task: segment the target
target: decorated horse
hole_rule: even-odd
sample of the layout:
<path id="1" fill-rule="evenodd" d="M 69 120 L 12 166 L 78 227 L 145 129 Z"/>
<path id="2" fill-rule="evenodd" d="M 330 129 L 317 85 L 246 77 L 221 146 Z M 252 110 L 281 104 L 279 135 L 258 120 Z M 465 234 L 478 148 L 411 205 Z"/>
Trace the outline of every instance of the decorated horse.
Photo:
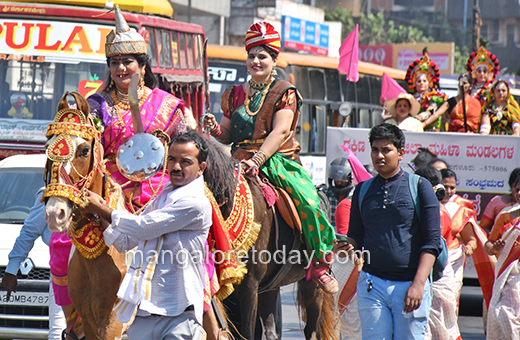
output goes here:
<path id="1" fill-rule="evenodd" d="M 93 216 L 83 216 L 79 209 L 86 204 L 85 191 L 89 189 L 101 195 L 109 205 L 123 207 L 121 191 L 107 176 L 103 166 L 103 149 L 100 143 L 100 136 L 90 115 L 88 104 L 78 93 L 71 93 L 77 102 L 77 109 L 70 108 L 66 100 L 67 92 L 61 100 L 55 120 L 48 128 L 46 179 L 47 186 L 44 196 L 46 200 L 46 217 L 50 230 L 58 232 L 68 232 L 76 248 L 69 262 L 68 285 L 72 302 L 83 321 L 86 339 L 120 339 L 125 325 L 119 324 L 112 310 L 117 301 L 117 291 L 126 271 L 125 256 L 103 243 L 101 223 Z M 306 323 L 304 332 L 307 339 L 335 339 L 335 309 L 332 296 L 323 293 L 312 280 L 305 281 L 305 259 L 284 265 L 277 261 L 266 261 L 260 258 L 263 250 L 273 255 L 280 248 L 298 251 L 301 255 L 304 248 L 299 232 L 291 230 L 280 217 L 269 208 L 262 194 L 261 184 L 255 179 L 235 176 L 236 162 L 216 147 L 211 145 L 207 168 L 204 176 L 209 188 L 207 194 L 214 207 L 214 222 L 219 221 L 229 230 L 227 237 L 231 238 L 234 252 L 249 252 L 253 255 L 245 266 L 220 259 L 220 270 L 224 264 L 237 271 L 228 277 L 222 276 L 225 270 L 220 272 L 220 297 L 233 293 L 229 300 L 234 298 L 240 301 L 237 313 L 241 317 L 237 322 L 240 335 L 247 339 L 254 339 L 256 334 L 264 334 L 267 339 L 279 338 L 281 334 L 280 318 L 281 314 L 274 302 L 279 296 L 279 287 L 298 281 L 298 299 L 302 316 Z M 220 235 L 213 235 L 218 244 Z M 250 252 L 254 244 L 256 253 Z"/>
<path id="2" fill-rule="evenodd" d="M 239 268 L 245 266 L 246 272 L 231 289 L 232 293 L 224 302 L 231 320 L 238 330 L 237 336 L 247 339 L 281 339 L 281 312 L 278 303 L 280 287 L 293 283 L 298 282 L 297 300 L 300 314 L 306 324 L 304 329 L 305 339 L 338 339 L 334 330 L 337 322 L 336 308 L 333 296 L 322 291 L 313 280 L 306 280 L 306 262 L 304 253 L 305 247 L 300 230 L 290 228 L 283 218 L 268 205 L 264 197 L 266 184 L 253 177 L 236 176 L 239 167 L 236 161 L 214 144 L 210 144 L 206 169 L 204 173 L 205 180 L 214 197 L 211 201 L 214 207 L 220 207 L 219 218 L 226 227 Z M 286 214 L 286 218 L 292 225 L 297 225 L 299 221 L 290 221 L 295 215 Z M 286 206 L 279 211 L 287 212 L 290 208 Z M 227 290 L 222 298 L 229 294 L 231 290 Z M 286 202 L 290 204 L 288 195 Z"/>
<path id="3" fill-rule="evenodd" d="M 83 97 L 75 92 L 70 93 L 75 99 L 78 109 L 69 107 L 67 100 L 68 92 L 63 95 L 58 108 L 58 113 L 48 128 L 47 154 L 48 158 L 45 170 L 46 189 L 43 196 L 46 201 L 46 219 L 50 230 L 54 232 L 68 232 L 75 249 L 69 262 L 68 273 L 68 292 L 74 308 L 81 317 L 86 339 L 120 339 L 125 326 L 118 322 L 112 309 L 117 299 L 117 290 L 126 271 L 125 255 L 118 252 L 112 247 L 107 247 L 102 236 L 103 230 L 98 219 L 93 216 L 82 215 L 79 208 L 86 205 L 85 193 L 88 189 L 101 195 L 112 208 L 125 209 L 121 188 L 109 179 L 104 168 L 103 157 L 103 148 L 100 142 L 100 135 L 89 113 L 89 105 Z"/>

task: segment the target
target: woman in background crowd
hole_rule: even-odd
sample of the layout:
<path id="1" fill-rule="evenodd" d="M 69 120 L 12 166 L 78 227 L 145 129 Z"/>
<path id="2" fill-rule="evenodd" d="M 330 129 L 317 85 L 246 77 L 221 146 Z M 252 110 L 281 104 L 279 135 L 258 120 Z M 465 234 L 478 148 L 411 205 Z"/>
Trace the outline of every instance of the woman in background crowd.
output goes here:
<path id="1" fill-rule="evenodd" d="M 520 136 L 520 107 L 510 92 L 509 84 L 504 80 L 498 80 L 490 89 L 488 95 L 482 109 L 481 127 L 480 128 L 481 134 L 488 134 L 507 135 Z"/>
<path id="2" fill-rule="evenodd" d="M 498 59 L 495 55 L 488 51 L 482 46 L 481 46 L 478 51 L 472 53 L 468 59 L 466 66 L 468 72 L 474 81 L 472 85 L 471 96 L 480 101 L 481 105 L 485 102 L 488 91 L 498 73 L 500 68 Z"/>
<path id="3" fill-rule="evenodd" d="M 438 120 L 446 113 L 448 117 L 449 124 L 448 131 L 451 132 L 478 132 L 479 128 L 479 123 L 481 115 L 481 106 L 479 101 L 470 95 L 472 80 L 470 74 L 461 74 L 458 79 L 461 85 L 459 88 L 459 93 L 456 97 L 452 97 L 447 101 L 431 116 L 425 121 L 425 124 L 430 124 Z M 464 95 L 464 104 L 462 99 Z M 462 87 L 463 93 L 460 91 Z"/>
<path id="4" fill-rule="evenodd" d="M 495 219 L 502 210 L 506 207 L 511 206 L 515 204 L 517 200 L 516 198 L 518 194 L 515 189 L 516 184 L 520 182 L 520 168 L 515 168 L 510 174 L 508 182 L 511 192 L 510 194 L 498 195 L 494 196 L 489 202 L 486 206 L 480 222 L 480 226 L 489 234 L 494 224 Z"/>
<path id="5" fill-rule="evenodd" d="M 423 132 L 423 127 L 421 122 L 414 118 L 420 110 L 420 105 L 411 94 L 401 93 L 395 98 L 386 102 L 384 106 L 388 108 L 389 114 L 393 118 L 383 121 L 387 123 L 395 123 L 402 131 Z"/>
<path id="6" fill-rule="evenodd" d="M 448 251 L 448 261 L 442 273 L 442 277 L 432 283 L 432 288 L 433 292 L 431 309 L 429 316 L 425 339 L 455 340 L 460 338 L 460 334 L 457 321 L 458 317 L 457 312 L 457 303 L 462 285 L 462 277 L 464 257 L 459 245 L 454 243 L 455 237 L 453 233 L 451 217 L 444 205 L 440 204 L 441 228 L 441 234 L 447 243 Z M 441 183 L 442 179 L 441 174 L 438 170 L 430 166 L 426 166 L 417 170 L 416 174 L 421 176 L 429 180 L 433 187 L 439 201 L 443 200 L 446 194 L 446 190 Z"/>
<path id="7" fill-rule="evenodd" d="M 440 131 L 441 125 L 440 119 L 431 123 L 425 124 L 424 121 L 430 117 L 446 100 L 446 94 L 439 92 L 438 88 L 440 73 L 438 68 L 433 61 L 430 61 L 426 50 L 422 59 L 413 61 L 408 68 L 406 75 L 406 80 L 408 83 L 408 90 L 421 105 L 420 113 L 415 117 L 423 123 L 423 127 L 425 131 Z"/>

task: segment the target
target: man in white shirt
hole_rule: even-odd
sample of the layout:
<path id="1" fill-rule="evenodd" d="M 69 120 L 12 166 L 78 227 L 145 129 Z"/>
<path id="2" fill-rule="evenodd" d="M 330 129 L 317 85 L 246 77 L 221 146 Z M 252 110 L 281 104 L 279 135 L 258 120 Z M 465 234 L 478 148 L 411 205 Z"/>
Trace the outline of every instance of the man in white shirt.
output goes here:
<path id="1" fill-rule="evenodd" d="M 128 322 L 136 306 L 138 307 L 137 317 L 127 332 L 130 339 L 202 339 L 202 329 L 204 274 L 203 262 L 204 258 L 204 246 L 211 223 L 211 205 L 204 193 L 204 183 L 202 174 L 205 169 L 208 146 L 204 139 L 193 130 L 176 136 L 170 143 L 167 166 L 170 182 L 153 202 L 142 214 L 137 216 L 124 211 L 118 211 L 108 208 L 102 198 L 92 192 L 88 192 L 90 204 L 86 208 L 87 212 L 94 213 L 110 223 L 104 232 L 106 245 L 112 245 L 120 252 L 127 251 L 138 246 L 136 256 L 119 289 L 118 295 L 122 300 L 114 309 L 120 322 Z"/>

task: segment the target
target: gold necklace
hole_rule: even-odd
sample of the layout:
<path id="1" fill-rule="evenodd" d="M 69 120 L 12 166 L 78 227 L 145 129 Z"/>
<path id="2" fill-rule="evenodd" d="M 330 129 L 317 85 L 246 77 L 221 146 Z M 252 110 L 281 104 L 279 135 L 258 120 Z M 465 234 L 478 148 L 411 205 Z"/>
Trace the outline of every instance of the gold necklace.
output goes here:
<path id="1" fill-rule="evenodd" d="M 261 100 L 259 106 L 257 110 L 253 112 L 249 109 L 250 100 L 249 96 L 250 90 L 251 87 L 248 87 L 245 100 L 244 101 L 244 105 L 247 112 L 250 116 L 255 116 L 259 112 L 262 107 L 268 92 L 273 81 L 273 79 L 272 78 L 265 88 L 261 93 Z"/>
<path id="2" fill-rule="evenodd" d="M 267 81 L 263 83 L 258 84 L 258 83 L 253 82 L 252 79 L 249 82 L 250 87 L 254 88 L 252 89 L 260 90 L 264 89 L 270 82 L 271 81 Z"/>
<path id="3" fill-rule="evenodd" d="M 124 122 L 122 117 L 122 113 L 130 109 L 130 105 L 128 99 L 128 95 L 123 94 L 119 92 L 117 88 L 111 91 L 111 95 L 118 118 L 118 119 L 121 124 Z M 144 102 L 148 97 L 149 93 L 152 91 L 144 86 L 139 86 L 138 90 L 139 106 L 140 108 Z"/>

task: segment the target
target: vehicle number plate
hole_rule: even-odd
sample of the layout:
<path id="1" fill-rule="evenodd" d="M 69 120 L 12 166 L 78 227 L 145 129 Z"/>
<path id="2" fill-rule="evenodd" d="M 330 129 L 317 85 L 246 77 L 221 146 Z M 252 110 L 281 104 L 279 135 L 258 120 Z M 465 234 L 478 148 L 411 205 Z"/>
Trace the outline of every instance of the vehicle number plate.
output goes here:
<path id="1" fill-rule="evenodd" d="M 13 292 L 10 297 L 9 301 L 7 301 L 7 292 L 3 291 L 0 294 L 0 305 L 5 305 L 28 306 L 48 306 L 49 300 L 49 293 L 45 292 Z"/>

